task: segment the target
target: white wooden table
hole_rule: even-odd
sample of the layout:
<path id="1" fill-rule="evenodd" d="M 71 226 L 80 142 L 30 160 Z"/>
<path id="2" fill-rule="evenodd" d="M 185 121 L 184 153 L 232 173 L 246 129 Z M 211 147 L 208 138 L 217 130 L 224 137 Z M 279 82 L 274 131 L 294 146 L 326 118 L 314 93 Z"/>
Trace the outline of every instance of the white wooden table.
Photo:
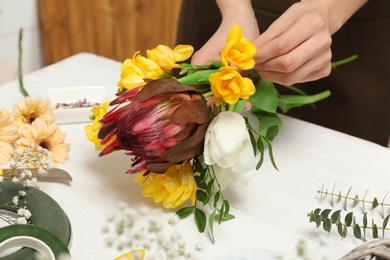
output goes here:
<path id="1" fill-rule="evenodd" d="M 352 186 L 352 194 L 362 194 L 369 189 L 367 197 L 376 196 L 381 200 L 390 186 L 390 149 L 351 136 L 285 116 L 281 116 L 284 126 L 273 144 L 275 158 L 280 171 L 275 171 L 268 159 L 247 186 L 231 186 L 225 193 L 231 204 L 231 212 L 237 219 L 215 226 L 216 245 L 211 243 L 207 233 L 202 234 L 198 233 L 192 217 L 181 221 L 175 226 L 167 224 L 174 211 L 159 209 L 160 205 L 142 197 L 141 190 L 132 180 L 132 176 L 123 173 L 129 168 L 129 159 L 120 152 L 98 159 L 98 153 L 86 138 L 83 128 L 86 123 L 61 125 L 61 130 L 67 134 L 66 141 L 71 144 L 70 160 L 59 167 L 69 172 L 73 178 L 73 183 L 69 186 L 57 183 L 41 183 L 41 189 L 55 199 L 69 216 L 72 227 L 72 241 L 70 248 L 73 259 L 112 259 L 129 250 L 120 251 L 106 246 L 102 228 L 106 225 L 108 216 L 118 211 L 118 202 L 124 201 L 133 208 L 145 207 L 163 226 L 166 235 L 174 230 L 180 233 L 188 247 L 198 243 L 203 244 L 203 250 L 194 254 L 194 259 L 214 259 L 234 250 L 248 248 L 264 248 L 274 252 L 283 259 L 298 259 L 296 252 L 301 241 L 305 242 L 305 255 L 311 259 L 319 259 L 325 256 L 329 259 L 338 259 L 362 242 L 349 235 L 345 238 L 340 238 L 334 230 L 329 234 L 315 227 L 315 223 L 310 223 L 306 214 L 316 208 L 331 208 L 328 201 L 320 202 L 317 191 L 323 185 L 331 190 L 335 183 L 337 189 L 346 192 Z M 96 85 L 112 86 L 114 94 L 120 71 L 120 63 L 88 53 L 81 53 L 25 76 L 24 83 L 31 96 L 38 95 L 45 96 L 48 88 Z M 0 87 L 1 106 L 10 109 L 23 96 L 19 93 L 17 80 Z"/>

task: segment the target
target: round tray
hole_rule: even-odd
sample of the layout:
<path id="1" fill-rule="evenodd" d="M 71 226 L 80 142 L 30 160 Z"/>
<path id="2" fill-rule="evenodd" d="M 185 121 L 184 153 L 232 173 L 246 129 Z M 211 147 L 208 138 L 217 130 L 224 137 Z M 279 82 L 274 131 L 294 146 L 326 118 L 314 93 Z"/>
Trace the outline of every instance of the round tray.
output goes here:
<path id="1" fill-rule="evenodd" d="M 69 245 L 71 238 L 71 229 L 70 222 L 66 214 L 56 201 L 51 198 L 50 196 L 38 189 L 34 188 L 26 188 L 22 185 L 13 183 L 9 181 L 0 182 L 0 209 L 1 209 L 17 213 L 17 209 L 6 205 L 5 204 L 11 201 L 13 197 L 18 195 L 20 191 L 25 191 L 27 195 L 23 198 L 19 198 L 19 205 L 24 205 L 24 201 L 27 202 L 26 206 L 32 215 L 30 220 L 32 225 L 43 229 L 58 237 L 65 245 Z M 2 258 L 2 260 L 23 259 L 25 260 L 34 259 L 34 250 L 30 248 L 21 248 L 21 249 Z"/>

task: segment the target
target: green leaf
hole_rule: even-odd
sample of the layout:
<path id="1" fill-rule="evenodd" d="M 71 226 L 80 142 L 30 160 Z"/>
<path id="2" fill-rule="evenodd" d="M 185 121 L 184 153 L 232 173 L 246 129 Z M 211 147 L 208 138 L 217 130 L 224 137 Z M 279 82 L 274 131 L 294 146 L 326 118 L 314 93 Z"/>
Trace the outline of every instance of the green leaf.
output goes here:
<path id="1" fill-rule="evenodd" d="M 359 239 L 363 238 L 361 236 L 361 230 L 359 225 L 357 224 L 356 223 L 353 227 L 353 232 L 355 237 Z"/>
<path id="2" fill-rule="evenodd" d="M 257 142 L 257 149 L 258 149 L 260 153 L 260 157 L 258 162 L 256 166 L 256 170 L 260 169 L 260 168 L 262 165 L 264 161 L 264 148 L 265 150 L 264 144 L 261 139 L 263 138 L 260 137 Z"/>
<path id="3" fill-rule="evenodd" d="M 325 221 L 328 217 L 329 213 L 330 215 L 331 209 L 326 209 L 322 211 L 321 216 L 322 221 Z"/>
<path id="4" fill-rule="evenodd" d="M 372 203 L 372 209 L 375 209 L 379 204 L 377 198 L 375 197 Z"/>
<path id="5" fill-rule="evenodd" d="M 214 197 L 214 207 L 216 207 L 220 197 L 221 193 L 221 191 L 220 191 L 216 192 L 216 193 Z"/>
<path id="6" fill-rule="evenodd" d="M 203 190 L 197 190 L 196 193 L 196 198 L 197 200 L 202 202 L 204 203 L 207 197 L 206 191 L 205 193 Z"/>
<path id="7" fill-rule="evenodd" d="M 376 224 L 373 223 L 372 228 L 372 235 L 374 239 L 379 238 L 378 232 L 378 228 Z"/>
<path id="8" fill-rule="evenodd" d="M 273 155 L 273 149 L 271 143 L 269 143 L 268 147 L 270 159 L 272 164 L 275 169 L 279 171 L 277 166 L 276 163 L 276 162 Z"/>
<path id="9" fill-rule="evenodd" d="M 365 212 L 363 218 L 363 228 L 366 229 L 367 227 L 367 223 L 368 225 L 367 220 L 367 212 Z"/>
<path id="10" fill-rule="evenodd" d="M 279 126 L 277 125 L 273 125 L 271 126 L 267 129 L 266 136 L 267 139 L 272 140 L 276 137 L 279 131 Z"/>
<path id="11" fill-rule="evenodd" d="M 333 224 L 339 222 L 340 220 L 341 210 L 338 210 L 334 212 L 331 216 L 331 220 Z"/>
<path id="12" fill-rule="evenodd" d="M 312 95 L 281 95 L 279 96 L 278 107 L 285 113 L 291 109 L 295 107 L 299 107 L 305 105 L 312 104 L 316 102 L 320 101 L 330 96 L 330 91 L 326 91 Z"/>
<path id="13" fill-rule="evenodd" d="M 227 214 L 223 216 L 222 217 L 222 221 L 227 221 L 235 218 L 235 216 L 231 214 Z"/>
<path id="14" fill-rule="evenodd" d="M 385 230 L 387 226 L 390 216 L 390 214 L 388 215 L 387 216 L 384 220 L 382 226 L 382 236 L 384 237 Z"/>
<path id="15" fill-rule="evenodd" d="M 247 101 L 245 100 L 240 99 L 235 105 L 234 108 L 233 112 L 235 112 L 239 113 L 243 111 L 246 105 Z"/>
<path id="16" fill-rule="evenodd" d="M 345 223 L 347 227 L 351 226 L 351 225 L 353 218 L 353 212 L 349 212 L 345 217 Z"/>
<path id="17" fill-rule="evenodd" d="M 337 224 L 337 228 L 338 232 L 341 237 L 345 238 L 347 234 L 347 228 L 340 222 L 341 223 Z"/>
<path id="18" fill-rule="evenodd" d="M 323 229 L 328 232 L 330 232 L 332 227 L 332 224 L 330 219 L 328 217 L 323 223 Z"/>
<path id="19" fill-rule="evenodd" d="M 355 207 L 359 202 L 359 196 L 357 195 L 356 194 L 353 202 L 352 207 Z"/>
<path id="20" fill-rule="evenodd" d="M 175 213 L 180 217 L 178 218 L 182 219 L 187 217 L 193 212 L 194 208 L 195 207 L 190 206 L 192 207 L 186 207 L 182 208 Z"/>
<path id="21" fill-rule="evenodd" d="M 198 229 L 199 232 L 202 233 L 204 232 L 206 226 L 207 220 L 206 216 L 204 212 L 198 208 L 195 208 L 195 219 Z"/>
<path id="22" fill-rule="evenodd" d="M 321 210 L 321 208 L 317 208 L 314 210 L 314 214 L 317 216 L 320 214 Z"/>
<path id="23" fill-rule="evenodd" d="M 198 85 L 209 84 L 209 75 L 220 71 L 217 69 L 213 69 L 215 70 L 209 70 L 201 71 L 194 73 L 188 75 L 178 79 L 176 80 L 179 82 L 186 85 Z"/>
<path id="24" fill-rule="evenodd" d="M 219 215 L 220 214 L 219 222 L 220 224 L 222 220 L 229 214 L 230 208 L 229 202 L 227 200 L 223 200 L 220 211 Z"/>
<path id="25" fill-rule="evenodd" d="M 256 86 L 256 90 L 255 94 L 251 96 L 249 100 L 252 104 L 254 106 L 264 111 L 271 113 L 275 113 L 278 105 L 278 93 L 274 85 L 271 81 L 261 79 L 257 81 Z"/>
<path id="26" fill-rule="evenodd" d="M 316 220 L 315 223 L 316 221 L 316 226 L 317 228 L 321 225 L 322 221 L 321 220 L 321 216 L 319 215 L 316 216 Z"/>
<path id="27" fill-rule="evenodd" d="M 258 120 L 259 124 L 259 131 L 258 129 L 259 134 L 263 136 L 267 136 L 267 132 L 270 127 L 272 127 L 276 126 L 278 131 L 280 130 L 282 126 L 282 122 L 278 115 L 275 113 L 269 113 L 265 111 L 259 109 L 255 107 L 252 107 L 251 112 Z M 276 132 L 276 129 L 271 130 Z M 270 139 L 272 141 L 273 139 L 274 138 Z"/>

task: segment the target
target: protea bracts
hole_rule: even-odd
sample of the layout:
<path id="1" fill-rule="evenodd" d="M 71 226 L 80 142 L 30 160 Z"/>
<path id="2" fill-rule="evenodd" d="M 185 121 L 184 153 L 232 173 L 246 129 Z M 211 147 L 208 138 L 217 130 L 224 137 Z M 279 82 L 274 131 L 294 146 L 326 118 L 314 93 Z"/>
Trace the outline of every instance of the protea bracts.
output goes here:
<path id="1" fill-rule="evenodd" d="M 99 154 L 103 156 L 117 150 L 123 150 L 133 157 L 132 167 L 126 173 L 146 172 L 163 173 L 171 166 L 177 163 L 188 160 L 203 153 L 204 139 L 206 130 L 211 118 L 210 111 L 202 94 L 193 87 L 182 84 L 173 79 L 161 78 L 148 83 L 141 88 L 132 89 L 124 93 L 112 101 L 111 105 L 115 107 L 107 112 L 102 121 L 102 127 L 99 132 L 98 137 L 102 140 L 102 144 L 109 143 L 107 147 Z"/>

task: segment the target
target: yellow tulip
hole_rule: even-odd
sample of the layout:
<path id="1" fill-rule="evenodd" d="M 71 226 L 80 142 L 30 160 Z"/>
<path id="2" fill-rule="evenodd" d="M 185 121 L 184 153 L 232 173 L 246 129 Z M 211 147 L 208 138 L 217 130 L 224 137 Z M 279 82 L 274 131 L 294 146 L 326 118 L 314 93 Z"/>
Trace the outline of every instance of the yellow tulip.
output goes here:
<path id="1" fill-rule="evenodd" d="M 209 78 L 211 90 L 216 99 L 214 103 L 218 106 L 221 104 L 222 100 L 229 104 L 234 104 L 240 99 L 248 100 L 250 96 L 254 94 L 256 90 L 253 82 L 248 78 L 242 77 L 240 73 L 236 71 L 235 67 L 229 66 L 225 67 L 221 67 L 219 72 L 211 74 Z"/>
<path id="2" fill-rule="evenodd" d="M 254 68 L 255 62 L 253 58 L 256 53 L 257 49 L 254 44 L 244 37 L 242 35 L 242 31 L 240 26 L 234 25 L 227 38 L 225 46 L 221 54 L 221 58 L 222 62 L 225 66 L 229 66 L 229 61 L 238 67 L 243 70 L 248 70 Z"/>

